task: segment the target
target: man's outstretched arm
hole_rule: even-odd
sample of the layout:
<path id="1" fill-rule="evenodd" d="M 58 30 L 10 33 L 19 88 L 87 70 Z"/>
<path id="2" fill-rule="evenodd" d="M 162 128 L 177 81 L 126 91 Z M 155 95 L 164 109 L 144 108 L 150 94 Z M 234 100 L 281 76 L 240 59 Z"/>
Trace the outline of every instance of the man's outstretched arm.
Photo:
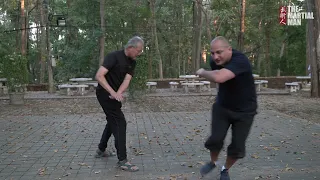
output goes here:
<path id="1" fill-rule="evenodd" d="M 223 83 L 229 80 L 234 78 L 235 76 L 235 74 L 231 71 L 225 68 L 223 68 L 219 70 L 207 71 L 202 68 L 195 73 L 198 75 L 205 78 L 210 81 L 217 83 Z"/>

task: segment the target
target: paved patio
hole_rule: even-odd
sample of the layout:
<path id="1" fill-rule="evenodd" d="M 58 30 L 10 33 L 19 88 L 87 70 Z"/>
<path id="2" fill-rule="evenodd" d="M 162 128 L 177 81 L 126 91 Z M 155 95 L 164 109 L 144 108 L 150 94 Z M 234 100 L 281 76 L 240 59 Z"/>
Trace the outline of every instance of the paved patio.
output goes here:
<path id="1" fill-rule="evenodd" d="M 24 179 L 28 180 L 39 179 L 118 179 L 122 180 L 133 179 L 189 179 L 200 179 L 199 172 L 199 167 L 209 159 L 209 152 L 202 146 L 209 133 L 210 125 L 210 111 L 206 109 L 193 112 L 184 111 L 174 112 L 132 112 L 127 110 L 131 107 L 125 105 L 124 110 L 128 123 L 128 132 L 127 141 L 129 158 L 140 167 L 140 171 L 133 173 L 121 171 L 115 167 L 117 161 L 116 157 L 96 159 L 94 154 L 105 124 L 105 118 L 103 113 L 39 115 L 33 114 L 21 107 L 0 115 L 0 147 L 0 179 Z M 230 172 L 231 178 L 235 180 L 278 179 L 286 180 L 319 179 L 320 175 L 319 147 L 320 137 L 320 125 L 286 115 L 275 111 L 261 110 L 257 116 L 250 136 L 248 140 L 247 157 L 239 161 Z M 219 168 L 202 179 L 218 179 L 219 175 L 218 170 L 225 159 L 225 151 L 220 155 Z M 230 132 L 227 137 L 226 146 L 230 141 Z M 90 105 L 85 102 L 79 105 L 86 107 Z M 113 149 L 113 138 L 109 146 Z M 196 98 L 195 95 L 188 98 Z M 1 103 L 2 106 L 10 106 Z M 51 103 L 48 98 L 47 103 Z"/>

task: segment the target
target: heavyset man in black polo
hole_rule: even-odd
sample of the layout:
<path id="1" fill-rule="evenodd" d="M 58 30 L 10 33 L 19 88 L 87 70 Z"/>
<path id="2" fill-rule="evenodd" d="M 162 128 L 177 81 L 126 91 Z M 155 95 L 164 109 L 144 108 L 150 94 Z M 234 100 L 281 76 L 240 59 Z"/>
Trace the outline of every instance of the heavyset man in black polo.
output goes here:
<path id="1" fill-rule="evenodd" d="M 123 98 L 123 92 L 127 89 L 134 74 L 134 70 L 136 65 L 136 57 L 142 53 L 144 45 L 142 38 L 135 36 L 129 40 L 124 50 L 116 51 L 110 53 L 106 56 L 102 65 L 96 74 L 96 79 L 99 83 L 96 92 L 97 98 L 106 115 L 107 123 L 104 130 L 96 153 L 96 157 L 103 157 L 113 155 L 106 151 L 108 141 L 112 133 L 115 139 L 115 146 L 117 151 L 118 165 L 121 169 L 129 171 L 139 171 L 138 167 L 132 164 L 127 160 L 126 141 L 126 120 L 122 111 L 121 110 Z"/>
<path id="2" fill-rule="evenodd" d="M 253 78 L 251 65 L 247 57 L 239 51 L 233 49 L 224 37 L 219 36 L 212 40 L 211 45 L 211 60 L 210 64 L 213 71 L 207 71 L 203 69 L 200 69 L 195 73 L 211 81 L 219 84 L 219 89 L 217 99 L 212 108 L 212 131 L 211 135 L 205 143 L 205 147 L 210 150 L 211 161 L 205 165 L 200 169 L 200 173 L 204 175 L 210 172 L 215 167 L 218 156 L 223 146 L 225 137 L 230 126 L 232 126 L 232 141 L 228 148 L 226 161 L 221 171 L 220 180 L 230 180 L 228 170 L 239 158 L 243 158 L 245 155 L 245 143 L 252 125 L 257 108 L 256 92 Z"/>

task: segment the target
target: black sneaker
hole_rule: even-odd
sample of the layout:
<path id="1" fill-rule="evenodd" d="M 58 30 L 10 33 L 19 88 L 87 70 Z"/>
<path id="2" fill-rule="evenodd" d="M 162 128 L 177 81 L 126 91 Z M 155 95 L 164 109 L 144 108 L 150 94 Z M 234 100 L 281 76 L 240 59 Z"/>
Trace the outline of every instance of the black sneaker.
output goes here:
<path id="1" fill-rule="evenodd" d="M 214 169 L 216 166 L 214 163 L 210 162 L 208 162 L 208 163 L 202 166 L 200 170 L 200 174 L 203 176 L 204 176 Z"/>
<path id="2" fill-rule="evenodd" d="M 225 169 L 222 171 L 221 172 L 220 180 L 230 180 L 229 174 L 228 173 L 228 169 Z"/>
<path id="3" fill-rule="evenodd" d="M 96 155 L 95 156 L 96 158 L 107 157 L 115 156 L 116 154 L 113 152 L 102 151 L 99 149 L 96 150 Z"/>

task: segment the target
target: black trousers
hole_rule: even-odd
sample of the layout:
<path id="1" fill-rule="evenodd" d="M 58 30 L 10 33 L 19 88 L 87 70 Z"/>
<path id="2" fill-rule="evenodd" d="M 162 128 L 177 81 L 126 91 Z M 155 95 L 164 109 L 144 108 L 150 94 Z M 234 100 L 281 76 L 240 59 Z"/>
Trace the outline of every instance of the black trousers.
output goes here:
<path id="1" fill-rule="evenodd" d="M 108 141 L 113 133 L 115 140 L 115 147 L 117 151 L 117 156 L 119 161 L 122 161 L 127 159 L 126 141 L 126 127 L 127 125 L 125 117 L 122 111 L 121 110 L 121 103 L 113 99 L 109 99 L 109 95 L 106 91 L 102 90 L 97 90 L 96 92 L 97 98 L 106 116 L 107 123 L 104 130 L 99 144 L 98 147 L 101 151 L 105 151 L 107 147 Z"/>
<path id="2" fill-rule="evenodd" d="M 245 157 L 245 148 L 246 140 L 249 134 L 256 112 L 245 113 L 243 112 L 234 112 L 224 108 L 219 105 L 215 103 L 212 108 L 212 118 L 211 135 L 205 143 L 206 148 L 213 152 L 220 152 L 223 146 L 225 137 L 226 137 L 230 125 L 232 129 L 232 141 L 227 150 L 227 155 L 233 158 L 237 159 Z"/>

